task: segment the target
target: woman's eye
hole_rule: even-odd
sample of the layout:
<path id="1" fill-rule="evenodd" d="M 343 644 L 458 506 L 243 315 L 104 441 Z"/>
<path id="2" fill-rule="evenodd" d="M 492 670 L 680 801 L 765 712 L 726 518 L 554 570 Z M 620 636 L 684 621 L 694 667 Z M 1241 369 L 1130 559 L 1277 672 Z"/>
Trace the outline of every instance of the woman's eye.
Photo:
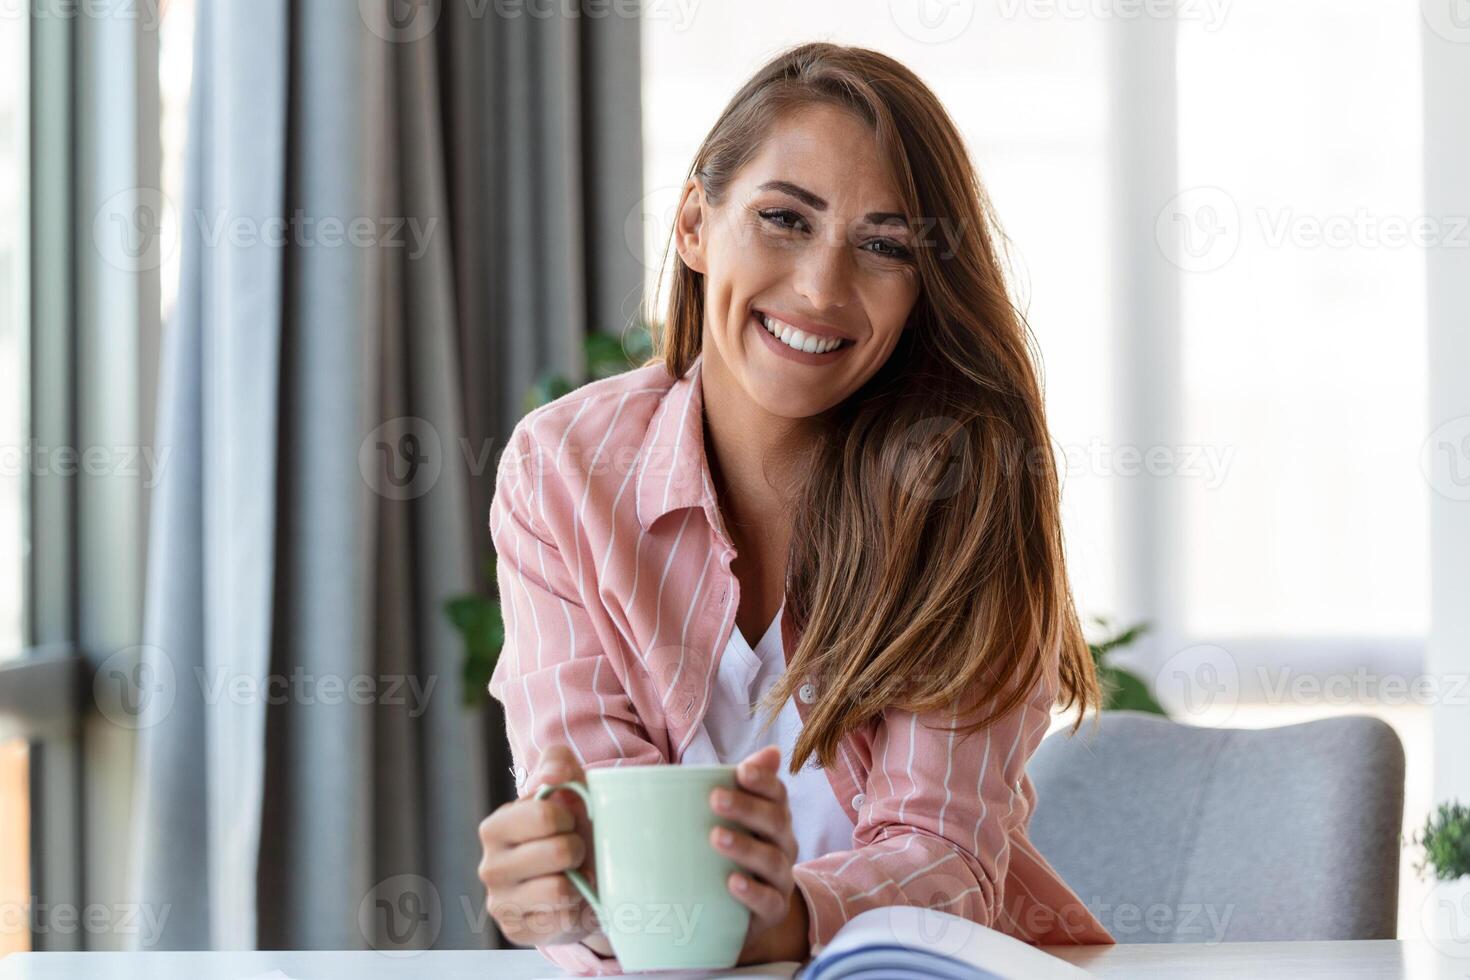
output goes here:
<path id="1" fill-rule="evenodd" d="M 795 230 L 803 224 L 801 217 L 795 212 L 785 209 L 770 209 L 760 212 L 761 217 L 767 222 L 785 230 Z"/>
<path id="2" fill-rule="evenodd" d="M 801 231 L 807 226 L 804 218 L 798 213 L 788 209 L 777 208 L 758 211 L 762 220 L 782 231 Z M 874 239 L 862 247 L 884 258 L 905 262 L 911 261 L 914 253 L 909 247 L 891 239 Z"/>
<path id="3" fill-rule="evenodd" d="M 906 246 L 894 241 L 886 239 L 877 239 L 867 244 L 871 245 L 882 246 L 886 249 L 881 251 L 875 250 L 875 254 L 885 257 L 906 261 L 912 257 L 912 251 Z"/>

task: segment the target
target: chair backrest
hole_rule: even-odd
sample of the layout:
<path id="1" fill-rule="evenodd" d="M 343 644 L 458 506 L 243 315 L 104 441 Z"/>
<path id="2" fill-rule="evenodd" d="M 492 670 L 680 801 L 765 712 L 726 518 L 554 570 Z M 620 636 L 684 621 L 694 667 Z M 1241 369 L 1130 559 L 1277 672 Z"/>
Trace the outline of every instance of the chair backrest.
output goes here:
<path id="1" fill-rule="evenodd" d="M 1175 723 L 1155 715 L 1104 711 L 1097 730 L 1089 718 L 1074 736 L 1060 730 L 1043 741 L 1027 768 L 1038 795 L 1029 838 L 1120 943 L 1285 940 L 1388 939 L 1395 938 L 1405 758 L 1399 738 L 1384 721 L 1364 716 L 1346 716 L 1264 730 L 1210 729 Z"/>

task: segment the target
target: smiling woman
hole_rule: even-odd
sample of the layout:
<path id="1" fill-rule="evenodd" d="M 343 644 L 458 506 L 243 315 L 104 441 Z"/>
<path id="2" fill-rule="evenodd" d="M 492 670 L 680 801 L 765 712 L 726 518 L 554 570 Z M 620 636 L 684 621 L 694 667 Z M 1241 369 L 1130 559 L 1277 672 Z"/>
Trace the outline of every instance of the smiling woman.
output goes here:
<path id="1" fill-rule="evenodd" d="M 843 400 L 875 373 L 891 354 L 915 306 L 920 287 L 915 238 L 896 191 L 896 175 L 881 151 L 871 124 L 849 109 L 818 101 L 784 107 L 772 105 L 765 138 L 744 149 L 749 161 L 725 160 L 715 149 L 695 171 L 681 203 L 674 235 L 684 270 L 703 276 L 716 269 L 706 293 L 710 351 L 706 360 L 712 399 L 723 402 L 732 383 L 749 393 L 757 410 L 788 419 L 811 418 Z M 807 368 L 828 367 L 814 375 Z"/>
<path id="2" fill-rule="evenodd" d="M 1056 479 L 1025 321 L 1008 296 L 996 246 L 999 229 L 957 130 L 930 91 L 902 65 L 876 52 L 814 43 L 770 62 L 735 95 L 698 151 L 671 235 L 678 254 L 662 351 L 664 365 L 678 378 L 700 353 L 716 480 L 735 484 L 727 510 L 792 514 L 790 548 L 754 546 L 773 557 L 796 620 L 824 640 L 802 644 L 768 706 L 792 695 L 803 666 L 829 681 L 834 691 L 798 744 L 799 760 L 813 750 L 829 766 L 839 737 L 871 719 L 886 700 L 934 708 L 967 694 L 976 732 L 1023 700 L 1044 668 L 1031 649 L 1057 650 L 1065 700 L 1086 705 L 1094 692 L 1091 664 L 1078 630 L 1061 555 Z M 825 354 L 792 351 L 761 327 L 771 318 L 853 342 Z M 750 508 L 749 499 L 771 497 L 755 474 L 775 458 L 796 475 L 773 506 Z M 872 620 L 872 609 L 887 609 L 908 631 L 888 633 Z"/>
<path id="3" fill-rule="evenodd" d="M 540 784 L 575 780 L 596 766 L 737 763 L 738 787 L 718 810 L 741 829 L 709 845 L 737 864 L 726 886 L 751 912 L 741 963 L 802 959 L 821 950 L 848 919 L 866 909 L 898 905 L 940 908 L 1034 943 L 1110 943 L 1110 935 L 1028 841 L 1027 824 L 1035 799 L 1025 769 L 1058 701 L 1087 710 L 1099 694 L 1063 565 L 1057 479 L 1026 323 L 1007 295 L 992 214 L 957 130 L 931 91 L 903 65 L 873 50 L 814 42 L 781 53 L 738 91 L 695 154 L 670 231 L 677 262 L 653 358 L 636 370 L 585 386 L 523 417 L 502 457 L 490 513 L 507 638 L 488 689 L 504 706 L 520 795 L 481 824 L 487 904 L 510 940 L 535 944 L 561 965 L 590 973 L 616 970 L 608 939 L 558 872 L 596 873 L 585 817 L 574 800 L 533 799 Z M 555 908 L 554 925 L 534 925 L 527 909 Z"/>

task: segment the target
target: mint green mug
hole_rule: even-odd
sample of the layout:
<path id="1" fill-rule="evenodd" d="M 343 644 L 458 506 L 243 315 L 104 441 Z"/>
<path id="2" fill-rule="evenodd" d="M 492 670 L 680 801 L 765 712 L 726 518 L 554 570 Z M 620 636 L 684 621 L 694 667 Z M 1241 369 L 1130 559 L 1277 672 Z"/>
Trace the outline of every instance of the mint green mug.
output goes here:
<path id="1" fill-rule="evenodd" d="M 574 781 L 542 786 L 535 795 L 538 800 L 563 787 L 583 798 L 592 826 L 598 891 L 574 868 L 564 872 L 597 915 L 623 971 L 663 969 L 726 969 L 736 965 L 749 927 L 749 909 L 731 895 L 725 882 L 738 865 L 712 847 L 709 831 L 717 825 L 739 830 L 738 825 L 714 813 L 708 799 L 716 786 L 736 788 L 735 765 L 654 765 L 593 768 L 586 775 L 586 784 Z"/>

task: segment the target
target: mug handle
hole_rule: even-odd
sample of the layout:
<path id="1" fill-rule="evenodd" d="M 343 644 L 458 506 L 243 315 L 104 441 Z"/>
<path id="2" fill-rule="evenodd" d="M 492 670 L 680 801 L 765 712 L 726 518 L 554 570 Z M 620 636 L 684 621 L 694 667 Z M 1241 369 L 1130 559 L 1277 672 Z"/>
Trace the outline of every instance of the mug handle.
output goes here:
<path id="1" fill-rule="evenodd" d="M 562 871 L 589 904 L 601 922 L 606 922 L 600 899 L 581 873 L 572 867 Z M 560 789 L 567 789 L 577 794 L 587 806 L 589 817 L 591 812 L 591 800 L 586 784 L 576 781 L 568 781 L 563 783 L 545 784 L 537 790 L 535 798 L 539 800 Z"/>

